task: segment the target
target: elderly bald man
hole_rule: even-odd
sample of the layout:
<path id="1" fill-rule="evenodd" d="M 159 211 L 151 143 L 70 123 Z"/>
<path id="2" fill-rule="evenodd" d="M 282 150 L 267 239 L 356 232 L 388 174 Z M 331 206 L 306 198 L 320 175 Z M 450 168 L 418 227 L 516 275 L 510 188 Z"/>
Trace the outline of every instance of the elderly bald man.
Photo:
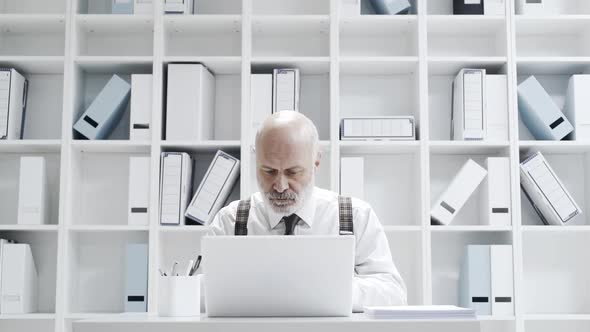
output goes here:
<path id="1" fill-rule="evenodd" d="M 236 223 L 237 209 L 248 209 L 247 201 L 234 201 L 218 213 L 211 225 L 212 232 L 217 235 L 243 234 L 262 235 L 338 235 L 342 229 L 339 220 L 339 197 L 337 193 L 315 187 L 315 174 L 320 164 L 321 156 L 317 129 L 311 120 L 300 113 L 291 111 L 281 111 L 274 114 L 265 120 L 259 129 L 256 138 L 256 158 L 257 180 L 260 191 L 252 195 L 249 200 L 249 213 L 246 221 L 242 220 Z M 368 305 L 400 305 L 407 304 L 406 287 L 392 260 L 389 245 L 382 226 L 372 208 L 366 202 L 352 197 L 353 232 L 356 239 L 355 272 L 353 283 L 353 311 L 358 312 Z"/>

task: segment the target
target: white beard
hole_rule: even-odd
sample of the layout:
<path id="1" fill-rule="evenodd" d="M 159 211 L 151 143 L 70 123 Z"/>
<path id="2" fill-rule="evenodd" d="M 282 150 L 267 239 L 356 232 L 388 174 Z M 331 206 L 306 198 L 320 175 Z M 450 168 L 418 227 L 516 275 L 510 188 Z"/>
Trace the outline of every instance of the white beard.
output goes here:
<path id="1" fill-rule="evenodd" d="M 262 196 L 266 206 L 271 208 L 275 213 L 285 216 L 291 215 L 301 208 L 310 198 L 312 193 L 315 186 L 315 172 L 311 175 L 311 180 L 305 185 L 303 187 L 300 194 L 292 193 L 294 196 L 295 203 L 291 205 L 278 205 L 273 203 L 270 199 L 271 193 L 267 192 L 263 192 Z"/>

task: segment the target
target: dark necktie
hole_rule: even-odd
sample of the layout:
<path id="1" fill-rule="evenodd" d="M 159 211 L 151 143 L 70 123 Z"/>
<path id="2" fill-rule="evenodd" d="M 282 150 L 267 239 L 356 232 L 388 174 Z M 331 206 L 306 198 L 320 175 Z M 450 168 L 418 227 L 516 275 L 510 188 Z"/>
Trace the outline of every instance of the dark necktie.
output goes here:
<path id="1" fill-rule="evenodd" d="M 284 235 L 293 235 L 293 232 L 296 225 L 300 219 L 296 214 L 292 214 L 288 216 L 284 216 L 281 220 L 284 221 L 285 225 L 285 231 Z"/>

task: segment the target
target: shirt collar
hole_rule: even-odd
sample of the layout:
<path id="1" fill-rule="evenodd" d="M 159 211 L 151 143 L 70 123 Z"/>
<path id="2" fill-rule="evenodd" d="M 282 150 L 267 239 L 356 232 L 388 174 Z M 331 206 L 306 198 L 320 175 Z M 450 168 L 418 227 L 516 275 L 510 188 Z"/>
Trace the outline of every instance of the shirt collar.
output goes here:
<path id="1" fill-rule="evenodd" d="M 311 228 L 315 214 L 316 206 L 316 201 L 315 197 L 316 188 L 314 187 L 311 194 L 303 205 L 298 210 L 294 212 L 301 220 Z M 280 213 L 275 212 L 272 208 L 266 206 L 265 200 L 262 200 L 267 215 L 267 219 L 269 223 L 270 229 L 274 229 L 280 222 L 285 215 Z M 260 194 L 263 195 L 263 193 Z"/>

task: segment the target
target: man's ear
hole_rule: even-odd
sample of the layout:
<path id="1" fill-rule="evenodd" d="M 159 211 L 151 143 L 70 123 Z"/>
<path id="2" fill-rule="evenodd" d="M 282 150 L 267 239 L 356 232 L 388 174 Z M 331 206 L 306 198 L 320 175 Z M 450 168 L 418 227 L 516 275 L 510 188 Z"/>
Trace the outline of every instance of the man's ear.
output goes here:
<path id="1" fill-rule="evenodd" d="M 321 155 L 322 157 L 321 151 L 318 151 L 315 162 L 314 163 L 315 170 L 317 171 L 318 167 L 319 168 L 321 160 Z"/>

